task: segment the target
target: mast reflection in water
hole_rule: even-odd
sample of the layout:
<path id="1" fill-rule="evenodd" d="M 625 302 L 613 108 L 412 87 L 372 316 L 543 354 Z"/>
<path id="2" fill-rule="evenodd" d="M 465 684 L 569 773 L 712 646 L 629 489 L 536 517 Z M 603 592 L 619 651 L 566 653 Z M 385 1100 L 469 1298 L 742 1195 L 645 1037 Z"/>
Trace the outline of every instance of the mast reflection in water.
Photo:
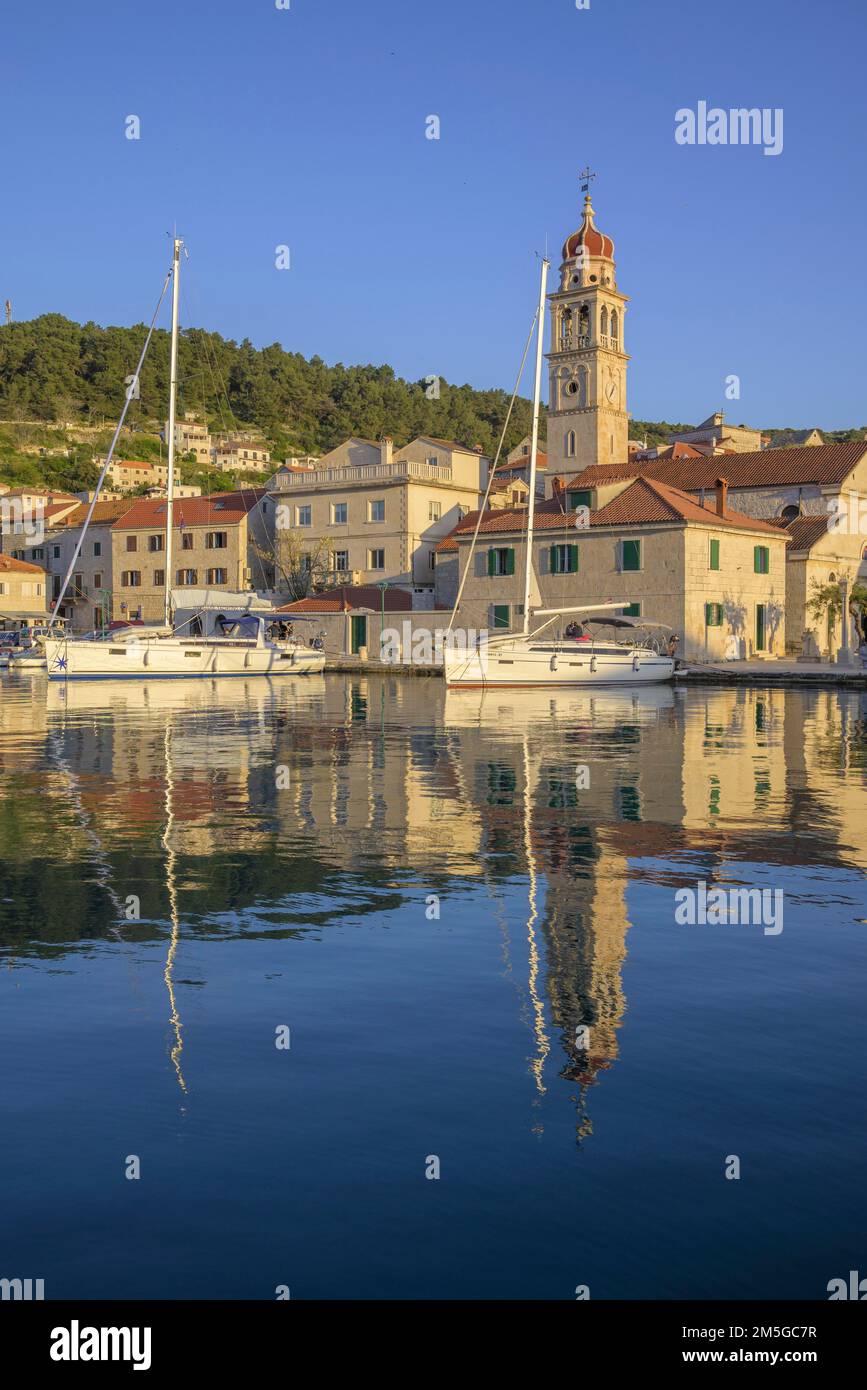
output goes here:
<path id="1" fill-rule="evenodd" d="M 329 677 L 309 683 L 62 685 L 22 675 L 5 680 L 0 707 L 0 929 L 5 1140 L 0 1167 L 6 1201 L 5 1263 L 44 1274 L 47 1297 L 271 1297 L 282 1283 L 297 1297 L 564 1297 L 586 1282 L 593 1297 L 824 1297 L 828 1278 L 857 1264 L 865 1204 L 858 1162 L 866 1049 L 863 991 L 867 803 L 863 697 L 853 694 L 750 689 L 446 692 L 439 681 Z M 702 882 L 784 890 L 785 931 L 675 924 L 674 893 Z M 142 1179 L 124 1178 L 128 1154 L 140 1156 Z M 730 1154 L 741 1157 L 741 1181 L 723 1177 Z M 440 1159 L 440 1179 L 425 1178 L 429 1155 Z"/>

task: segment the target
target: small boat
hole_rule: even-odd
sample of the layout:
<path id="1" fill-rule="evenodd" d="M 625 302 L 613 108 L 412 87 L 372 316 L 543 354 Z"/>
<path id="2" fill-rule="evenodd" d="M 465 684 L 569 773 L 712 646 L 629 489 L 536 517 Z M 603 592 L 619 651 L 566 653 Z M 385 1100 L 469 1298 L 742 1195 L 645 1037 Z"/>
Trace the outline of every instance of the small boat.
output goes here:
<path id="1" fill-rule="evenodd" d="M 643 626 L 640 621 L 619 615 L 624 604 L 576 607 L 561 611 L 534 610 L 536 616 L 548 616 L 550 621 L 531 634 L 495 635 L 479 642 L 473 650 L 444 649 L 445 676 L 448 687 L 553 687 L 597 685 L 639 685 L 671 680 L 675 665 L 674 658 L 651 638 L 635 641 Z M 592 615 L 582 627 L 584 634 L 578 638 L 545 637 L 544 629 L 567 612 Z M 597 628 L 610 627 L 622 637 L 606 638 Z"/>
<path id="2" fill-rule="evenodd" d="M 278 641 L 268 634 L 267 620 L 258 615 L 249 615 L 244 628 L 226 635 L 203 638 L 179 637 L 170 630 L 131 627 L 111 633 L 108 638 L 95 640 L 59 638 L 45 639 L 45 646 L 49 680 L 139 679 L 148 680 L 169 678 L 186 679 L 193 677 L 248 677 L 256 675 L 305 675 L 322 672 L 325 653 L 295 641 Z"/>
<path id="3" fill-rule="evenodd" d="M 172 569 L 175 431 L 181 238 L 174 238 L 172 264 L 162 289 L 172 283 L 172 307 L 167 440 L 167 496 L 164 538 L 164 622 L 162 626 L 131 625 L 103 636 L 72 637 L 50 631 L 44 642 L 49 680 L 136 679 L 305 675 L 322 672 L 326 663 L 324 649 L 295 640 L 277 640 L 278 628 L 260 613 L 247 612 L 218 632 L 204 633 L 197 614 L 199 635 L 191 634 L 188 621 L 176 628 L 171 580 Z M 75 566 L 94 507 L 108 469 L 131 398 L 128 394 L 74 553 L 54 609 L 59 609 Z M 133 378 L 138 381 L 156 319 L 155 315 Z"/>
<path id="4" fill-rule="evenodd" d="M 529 466 L 522 633 L 483 634 L 473 646 L 462 647 L 446 642 L 443 659 L 447 687 L 485 688 L 489 686 L 544 687 L 659 683 L 673 679 L 675 658 L 649 642 L 641 645 L 585 633 L 584 624 L 569 624 L 580 631 L 578 638 L 549 631 L 562 617 L 575 614 L 606 614 L 605 621 L 617 631 L 636 626 L 623 612 L 631 602 L 588 604 L 552 609 L 531 606 L 531 597 L 540 594 L 533 563 L 533 547 L 545 300 L 549 262 L 543 258 L 538 311 L 532 430 Z M 470 574 L 477 530 L 455 603 L 452 622 L 456 616 L 466 576 Z M 531 617 L 545 620 L 531 632 Z"/>

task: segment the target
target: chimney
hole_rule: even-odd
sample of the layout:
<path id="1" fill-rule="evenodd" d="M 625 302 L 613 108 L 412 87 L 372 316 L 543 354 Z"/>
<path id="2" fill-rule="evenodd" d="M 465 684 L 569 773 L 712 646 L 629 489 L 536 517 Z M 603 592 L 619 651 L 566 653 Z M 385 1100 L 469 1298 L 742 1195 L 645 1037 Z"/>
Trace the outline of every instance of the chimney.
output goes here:
<path id="1" fill-rule="evenodd" d="M 715 483 L 716 491 L 716 512 L 719 517 L 724 518 L 727 513 L 727 500 L 728 484 L 726 479 L 718 478 Z"/>
<path id="2" fill-rule="evenodd" d="M 381 464 L 391 464 L 392 460 L 393 446 L 393 439 L 388 436 L 383 436 L 380 441 L 381 459 Z"/>

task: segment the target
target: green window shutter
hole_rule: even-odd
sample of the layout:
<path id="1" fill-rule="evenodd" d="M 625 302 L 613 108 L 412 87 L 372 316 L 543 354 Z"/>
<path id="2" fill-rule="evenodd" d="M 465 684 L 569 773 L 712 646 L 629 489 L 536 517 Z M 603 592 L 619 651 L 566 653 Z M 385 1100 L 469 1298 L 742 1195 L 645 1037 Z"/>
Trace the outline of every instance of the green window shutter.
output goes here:
<path id="1" fill-rule="evenodd" d="M 762 574 L 769 572 L 769 547 L 759 546 L 754 547 L 754 572 Z"/>
<path id="2" fill-rule="evenodd" d="M 515 553 L 513 547 L 506 550 L 506 575 L 513 575 L 515 571 Z"/>
<path id="3" fill-rule="evenodd" d="M 509 605 L 492 605 L 492 621 L 491 625 L 495 629 L 509 628 Z"/>
<path id="4" fill-rule="evenodd" d="M 640 540 L 627 540 L 622 543 L 622 566 L 624 571 L 636 571 L 640 569 L 641 555 L 641 544 Z"/>
<path id="5" fill-rule="evenodd" d="M 579 490 L 577 491 L 572 491 L 568 493 L 568 503 L 570 508 L 574 509 L 580 506 L 585 506 L 590 507 L 592 494 L 590 490 Z"/>
<path id="6" fill-rule="evenodd" d="M 721 603 L 715 602 L 706 604 L 706 622 L 707 626 L 717 627 L 722 625 L 723 617 L 723 607 Z"/>
<path id="7" fill-rule="evenodd" d="M 559 548 L 555 545 L 550 546 L 550 573 L 555 574 L 559 573 Z"/>
<path id="8" fill-rule="evenodd" d="M 623 615 L 629 617 L 641 617 L 641 606 L 640 602 L 633 602 L 624 608 Z"/>
<path id="9" fill-rule="evenodd" d="M 569 571 L 573 573 L 577 572 L 579 567 L 579 553 L 577 544 L 571 544 L 569 547 Z"/>
<path id="10" fill-rule="evenodd" d="M 720 543 L 718 539 L 710 539 L 710 554 L 709 569 L 717 571 L 720 569 Z"/>
<path id="11" fill-rule="evenodd" d="M 491 548 L 488 552 L 487 569 L 488 576 L 494 576 L 495 572 L 495 551 Z"/>

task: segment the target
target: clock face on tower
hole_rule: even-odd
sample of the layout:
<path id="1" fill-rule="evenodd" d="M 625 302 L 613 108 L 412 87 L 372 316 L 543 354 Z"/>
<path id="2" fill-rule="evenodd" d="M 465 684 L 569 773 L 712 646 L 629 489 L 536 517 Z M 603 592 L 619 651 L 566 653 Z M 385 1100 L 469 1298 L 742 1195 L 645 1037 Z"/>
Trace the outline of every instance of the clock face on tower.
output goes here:
<path id="1" fill-rule="evenodd" d="M 617 396 L 617 386 L 616 382 L 612 380 L 608 384 L 605 392 L 606 398 L 609 403 L 613 403 Z"/>

